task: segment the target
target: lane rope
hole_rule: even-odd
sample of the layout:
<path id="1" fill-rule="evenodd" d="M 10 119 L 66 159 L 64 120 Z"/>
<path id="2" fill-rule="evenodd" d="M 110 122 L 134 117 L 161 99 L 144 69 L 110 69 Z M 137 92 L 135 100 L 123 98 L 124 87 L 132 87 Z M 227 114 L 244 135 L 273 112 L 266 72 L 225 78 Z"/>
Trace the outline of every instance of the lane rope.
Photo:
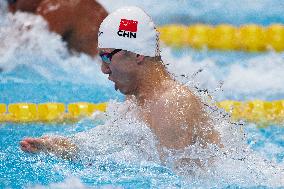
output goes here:
<path id="1" fill-rule="evenodd" d="M 280 51 L 284 51 L 284 25 L 280 24 L 273 24 L 266 27 L 258 25 L 252 24 L 244 25 L 237 27 L 227 24 L 223 24 L 215 26 L 202 24 L 197 24 L 188 26 L 182 25 L 172 24 L 174 25 L 167 25 L 159 27 L 158 29 L 160 33 L 160 39 L 167 45 L 175 47 L 182 47 L 205 48 L 221 50 L 240 50 L 252 52 L 257 52 L 271 50 Z"/>
<path id="2" fill-rule="evenodd" d="M 83 117 L 91 116 L 95 111 L 102 111 L 102 112 L 106 110 L 107 103 L 100 103 L 96 104 L 87 102 L 80 102 L 68 104 L 66 110 L 65 104 L 53 102 L 51 103 L 36 104 L 32 103 L 22 103 L 8 104 L 8 110 L 6 104 L 0 104 L 0 122 L 14 122 L 18 123 L 31 122 L 63 122 L 70 121 L 74 122 L 77 121 Z"/>
<path id="3" fill-rule="evenodd" d="M 220 102 L 217 103 L 217 106 L 223 109 L 227 112 L 231 114 L 233 120 L 242 120 L 259 124 L 265 126 L 273 124 L 278 125 L 283 125 L 284 121 L 284 100 L 269 101 L 255 100 L 243 102 L 239 101 L 227 100 Z"/>
<path id="4" fill-rule="evenodd" d="M 84 102 L 69 103 L 66 108 L 65 104 L 53 102 L 51 103 L 44 103 L 40 104 L 28 103 L 16 103 L 7 105 L 5 104 L 0 104 L 0 122 L 13 122 L 17 123 L 34 122 L 58 122 L 73 121 L 75 122 L 79 120 L 83 117 L 87 117 L 92 115 L 96 111 L 105 112 L 107 107 L 107 102 L 96 104 L 94 103 Z M 216 105 L 220 108 L 231 114 L 233 120 L 244 120 L 250 122 L 265 124 L 284 124 L 284 100 L 270 101 L 255 100 L 242 102 L 240 101 L 226 100 L 217 103 Z"/>

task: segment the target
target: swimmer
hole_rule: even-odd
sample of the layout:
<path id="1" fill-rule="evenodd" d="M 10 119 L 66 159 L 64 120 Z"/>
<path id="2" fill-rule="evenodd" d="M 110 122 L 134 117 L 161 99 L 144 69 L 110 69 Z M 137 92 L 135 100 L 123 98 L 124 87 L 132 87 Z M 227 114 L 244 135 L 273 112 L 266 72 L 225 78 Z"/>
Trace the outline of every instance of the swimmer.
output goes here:
<path id="1" fill-rule="evenodd" d="M 106 10 L 97 2 L 94 0 L 74 0 L 70 1 L 60 0 L 7 0 L 11 12 L 21 11 L 41 15 L 48 23 L 50 30 L 57 33 L 61 35 L 63 40 L 66 41 L 69 49 L 85 53 L 91 56 L 97 55 L 97 33 L 99 29 L 99 25 L 108 14 Z"/>
<path id="2" fill-rule="evenodd" d="M 98 47 L 102 62 L 101 69 L 103 73 L 109 75 L 108 79 L 115 83 L 115 90 L 118 90 L 139 107 L 138 117 L 143 120 L 159 140 L 158 149 L 166 148 L 168 149 L 181 150 L 191 145 L 198 143 L 201 147 L 206 148 L 208 144 L 214 144 L 221 147 L 220 137 L 218 132 L 214 130 L 212 121 L 206 112 L 199 98 L 192 93 L 189 88 L 175 81 L 167 71 L 160 57 L 158 33 L 152 20 L 144 11 L 136 7 L 125 7 L 119 9 L 108 16 L 101 24 L 98 36 Z M 47 151 L 71 159 L 79 148 L 67 138 L 47 137 L 41 138 L 26 138 L 20 143 L 22 151 L 33 152 Z"/>

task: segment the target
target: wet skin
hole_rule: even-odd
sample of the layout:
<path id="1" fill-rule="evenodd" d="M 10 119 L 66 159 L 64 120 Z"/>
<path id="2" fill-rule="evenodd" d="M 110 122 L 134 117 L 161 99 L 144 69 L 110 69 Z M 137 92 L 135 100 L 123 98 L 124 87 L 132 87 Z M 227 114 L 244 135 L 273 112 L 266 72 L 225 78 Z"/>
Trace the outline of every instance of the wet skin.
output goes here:
<path id="1" fill-rule="evenodd" d="M 134 97 L 141 109 L 140 116 L 149 126 L 159 139 L 161 145 L 173 149 L 182 149 L 198 141 L 204 148 L 209 143 L 213 143 L 222 146 L 220 143 L 219 135 L 213 128 L 210 117 L 207 114 L 203 109 L 201 102 L 187 87 L 181 85 L 170 77 L 161 66 L 154 67 L 151 61 L 147 66 L 143 65 L 144 57 L 140 57 L 133 53 L 126 53 L 125 51 L 121 51 L 113 56 L 110 64 L 103 62 L 101 68 L 102 72 L 109 75 L 109 79 L 115 83 L 115 88 L 118 89 L 129 98 Z M 115 49 L 99 49 L 100 54 L 107 52 L 108 53 L 112 52 Z"/>
<path id="2" fill-rule="evenodd" d="M 48 138 L 46 137 L 42 138 L 26 138 L 22 141 L 20 143 L 21 150 L 25 151 L 26 152 L 35 153 L 43 149 L 44 147 L 44 140 Z"/>
<path id="3" fill-rule="evenodd" d="M 21 150 L 31 153 L 36 153 L 41 152 L 52 153 L 65 159 L 69 159 L 71 160 L 75 158 L 76 156 L 77 150 L 77 146 L 73 144 L 66 138 L 59 137 L 55 137 L 43 136 L 45 137 L 37 138 L 27 138 L 23 139 L 20 143 Z"/>

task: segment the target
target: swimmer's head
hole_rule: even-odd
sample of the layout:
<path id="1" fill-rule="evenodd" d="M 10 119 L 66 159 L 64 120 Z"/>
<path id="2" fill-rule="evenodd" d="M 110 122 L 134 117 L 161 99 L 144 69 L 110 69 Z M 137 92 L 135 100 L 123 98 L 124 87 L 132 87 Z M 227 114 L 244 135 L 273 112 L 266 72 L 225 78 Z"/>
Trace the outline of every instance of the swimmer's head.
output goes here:
<path id="1" fill-rule="evenodd" d="M 102 66 L 101 68 L 102 72 L 109 75 L 109 79 L 115 83 L 115 90 L 119 89 L 122 94 L 131 95 L 136 93 L 140 83 L 142 72 L 149 68 L 144 66 L 150 62 L 158 62 L 155 60 L 160 60 L 159 41 L 158 33 L 152 20 L 143 10 L 137 7 L 125 7 L 117 10 L 105 18 L 100 27 L 98 38 L 98 47 L 99 53 L 102 59 Z"/>
<path id="2" fill-rule="evenodd" d="M 101 70 L 104 74 L 108 74 L 108 79 L 115 83 L 115 89 L 126 95 L 134 95 L 138 94 L 138 93 L 141 88 L 141 84 L 147 82 L 151 81 L 152 75 L 153 72 L 155 76 L 158 76 L 157 71 L 164 69 L 164 64 L 161 63 L 160 57 L 150 57 L 138 54 L 128 51 L 120 49 L 108 48 L 100 48 L 99 53 L 102 59 Z"/>
<path id="3" fill-rule="evenodd" d="M 115 11 L 107 16 L 101 24 L 98 35 L 98 48 L 109 48 L 120 49 L 132 52 L 141 55 L 151 57 L 159 56 L 159 34 L 150 16 L 145 13 L 141 8 L 135 7 L 124 7 Z"/>

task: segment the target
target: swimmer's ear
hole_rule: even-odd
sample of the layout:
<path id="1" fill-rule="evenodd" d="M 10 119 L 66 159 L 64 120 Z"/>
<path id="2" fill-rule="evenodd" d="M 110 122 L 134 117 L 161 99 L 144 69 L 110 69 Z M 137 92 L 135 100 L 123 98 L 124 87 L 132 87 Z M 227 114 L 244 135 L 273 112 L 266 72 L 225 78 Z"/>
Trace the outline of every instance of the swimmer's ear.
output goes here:
<path id="1" fill-rule="evenodd" d="M 143 55 L 141 55 L 137 54 L 136 59 L 137 63 L 140 64 L 144 61 L 145 56 Z"/>

